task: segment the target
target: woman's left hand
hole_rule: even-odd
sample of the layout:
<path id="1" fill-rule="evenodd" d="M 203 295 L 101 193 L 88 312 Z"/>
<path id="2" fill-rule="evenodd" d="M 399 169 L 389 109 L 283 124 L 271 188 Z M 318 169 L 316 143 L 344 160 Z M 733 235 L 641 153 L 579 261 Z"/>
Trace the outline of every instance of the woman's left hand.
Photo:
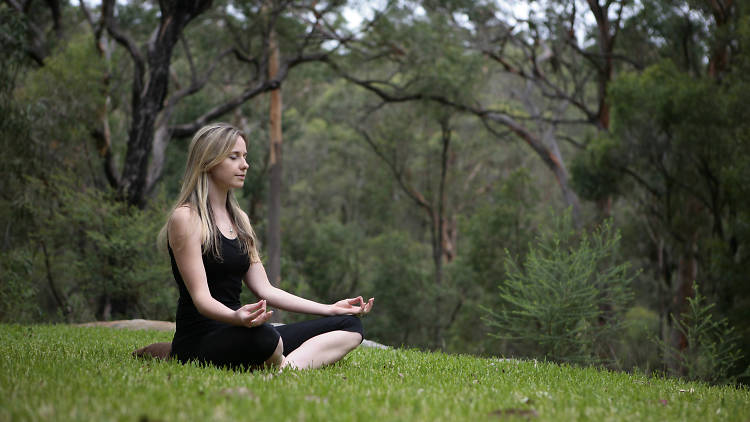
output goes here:
<path id="1" fill-rule="evenodd" d="M 357 297 L 341 300 L 331 305 L 332 313 L 334 315 L 349 315 L 362 316 L 370 312 L 374 303 L 374 298 L 370 298 L 366 303 L 361 295 Z"/>

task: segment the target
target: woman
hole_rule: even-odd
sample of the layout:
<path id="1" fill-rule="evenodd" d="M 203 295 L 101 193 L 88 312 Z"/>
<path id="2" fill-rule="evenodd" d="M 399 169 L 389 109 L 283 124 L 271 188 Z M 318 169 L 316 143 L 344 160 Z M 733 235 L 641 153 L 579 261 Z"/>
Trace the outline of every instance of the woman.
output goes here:
<path id="1" fill-rule="evenodd" d="M 368 313 L 373 305 L 373 297 L 366 302 L 361 297 L 341 300 L 329 306 L 298 297 L 275 287 L 270 284 L 256 248 L 257 242 L 248 217 L 239 207 L 231 190 L 242 188 L 248 166 L 245 134 L 228 124 L 219 123 L 205 126 L 197 132 L 191 142 L 180 196 L 159 235 L 159 244 L 166 244 L 171 260 L 173 273 L 180 292 L 176 321 L 176 330 L 169 354 L 183 362 L 194 360 L 219 366 L 240 367 L 255 367 L 262 364 L 294 368 L 316 368 L 337 361 L 359 345 L 364 337 L 359 316 Z M 267 305 L 294 312 L 328 316 L 320 319 L 275 327 L 267 323 L 273 311 L 267 311 Z M 239 300 L 242 280 L 260 301 L 240 306 Z M 158 348 L 153 345 L 134 352 L 138 355 L 158 353 Z"/>

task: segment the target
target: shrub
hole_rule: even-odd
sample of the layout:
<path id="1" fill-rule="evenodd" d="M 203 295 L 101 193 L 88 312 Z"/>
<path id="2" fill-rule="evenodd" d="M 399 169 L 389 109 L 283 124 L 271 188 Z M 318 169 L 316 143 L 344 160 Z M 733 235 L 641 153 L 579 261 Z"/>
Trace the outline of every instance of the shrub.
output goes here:
<path id="1" fill-rule="evenodd" d="M 686 347 L 681 349 L 661 340 L 656 342 L 664 348 L 666 360 L 679 363 L 670 369 L 673 375 L 682 376 L 690 380 L 700 380 L 715 384 L 735 384 L 739 378 L 748 375 L 750 368 L 739 374 L 737 366 L 744 356 L 738 345 L 741 336 L 729 324 L 727 318 L 716 319 L 712 314 L 714 303 L 707 303 L 706 299 L 699 291 L 698 284 L 694 283 L 695 296 L 688 299 L 688 307 L 680 319 L 672 315 L 673 324 L 684 336 L 686 340 Z"/>
<path id="2" fill-rule="evenodd" d="M 553 219 L 553 225 L 540 233 L 532 244 L 522 266 L 518 266 L 509 253 L 505 261 L 507 278 L 500 286 L 500 303 L 496 309 L 485 308 L 487 324 L 497 331 L 489 335 L 515 343 L 514 348 L 526 355 L 560 361 L 583 364 L 610 363 L 615 359 L 613 344 L 622 331 L 623 312 L 631 298 L 629 267 L 628 263 L 615 263 L 620 236 L 607 221 L 591 233 L 576 233 L 569 212 Z"/>

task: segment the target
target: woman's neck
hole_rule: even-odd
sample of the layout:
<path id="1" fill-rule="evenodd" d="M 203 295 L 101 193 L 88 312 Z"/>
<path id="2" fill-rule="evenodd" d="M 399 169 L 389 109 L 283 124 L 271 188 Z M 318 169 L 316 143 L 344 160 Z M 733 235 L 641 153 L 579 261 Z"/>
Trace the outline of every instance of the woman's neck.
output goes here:
<path id="1" fill-rule="evenodd" d="M 226 205 L 228 190 L 222 189 L 217 188 L 214 184 L 209 182 L 208 198 L 208 206 L 210 206 L 214 212 L 215 216 L 218 213 L 226 213 Z"/>

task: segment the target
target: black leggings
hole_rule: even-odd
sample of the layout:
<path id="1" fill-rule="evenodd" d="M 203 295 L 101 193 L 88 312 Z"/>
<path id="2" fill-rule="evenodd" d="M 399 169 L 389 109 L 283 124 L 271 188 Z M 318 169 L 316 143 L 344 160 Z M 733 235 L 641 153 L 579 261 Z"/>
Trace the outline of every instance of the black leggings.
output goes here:
<path id="1" fill-rule="evenodd" d="M 220 367 L 225 366 L 233 368 L 247 368 L 263 364 L 274 352 L 281 336 L 284 348 L 283 353 L 285 357 L 309 339 L 324 333 L 340 330 L 359 333 L 364 338 L 362 325 L 359 318 L 349 315 L 327 317 L 291 324 L 276 326 L 267 323 L 260 326 L 251 328 L 241 327 L 218 323 L 217 328 L 204 336 L 197 342 L 190 345 L 177 344 L 173 343 L 172 355 L 176 357 L 183 362 L 194 360 L 204 363 L 209 363 Z"/>

